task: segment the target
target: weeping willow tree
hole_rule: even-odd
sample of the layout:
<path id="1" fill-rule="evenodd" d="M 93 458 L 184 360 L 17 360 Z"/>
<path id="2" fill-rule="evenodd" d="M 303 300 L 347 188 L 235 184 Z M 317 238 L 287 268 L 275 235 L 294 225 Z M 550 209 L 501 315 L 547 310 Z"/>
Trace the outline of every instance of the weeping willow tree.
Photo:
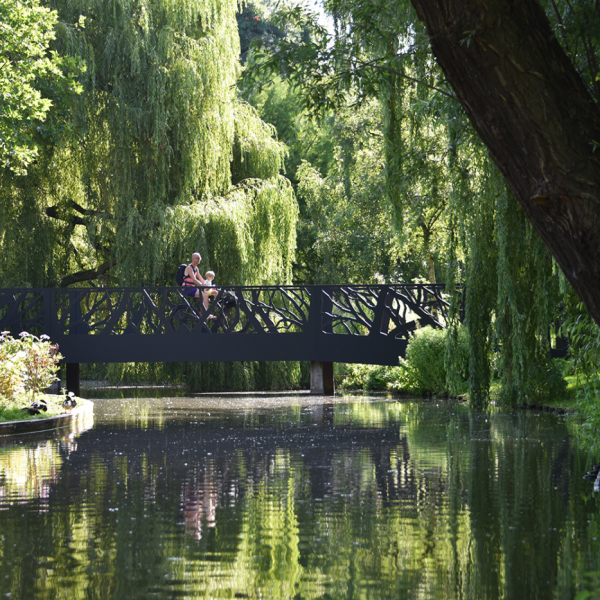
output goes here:
<path id="1" fill-rule="evenodd" d="M 48 4 L 59 13 L 55 46 L 63 54 L 85 61 L 86 71 L 81 76 L 82 94 L 65 102 L 55 101 L 48 120 L 61 126 L 43 138 L 37 162 L 24 177 L 5 170 L 0 173 L 0 243 L 3 259 L 0 269 L 1 285 L 70 285 L 98 280 L 115 285 L 171 283 L 177 265 L 199 249 L 223 284 L 289 282 L 295 242 L 296 203 L 290 184 L 280 175 L 286 150 L 252 108 L 238 100 L 234 86 L 239 72 L 239 40 L 235 16 L 238 4 L 234 0 L 132 1 L 69 0 Z"/>
<path id="2" fill-rule="evenodd" d="M 453 291 L 460 283 L 465 297 L 455 293 L 448 336 L 449 386 L 455 389 L 457 369 L 463 368 L 455 362 L 459 326 L 467 328 L 470 348 L 470 397 L 473 404 L 481 406 L 488 402 L 492 377 L 497 374 L 502 382 L 502 398 L 506 403 L 531 404 L 561 388 L 549 360 L 549 325 L 559 306 L 557 269 L 547 251 L 509 191 L 432 56 L 428 39 L 410 3 L 373 0 L 327 0 L 326 7 L 335 20 L 334 36 L 316 24 L 314 18 L 296 9 L 282 11 L 276 18 L 278 23 L 290 22 L 287 38 L 263 41 L 255 50 L 246 79 L 253 83 L 275 72 L 285 76 L 304 90 L 306 106 L 318 113 L 349 101 L 356 104 L 374 96 L 380 102 L 385 160 L 386 195 L 394 217 L 390 225 L 394 227 L 401 253 L 412 252 L 418 244 L 426 261 L 421 276 L 435 282 L 437 260 L 446 268 L 437 270 Z M 463 325 L 459 325 L 460 308 L 464 306 Z M 312 35 L 299 36 L 297 32 L 304 29 Z"/>
<path id="3" fill-rule="evenodd" d="M 235 15 L 238 8 L 237 0 L 46 0 L 46 4 L 57 13 L 54 47 L 64 58 L 65 69 L 81 64 L 77 96 L 62 83 L 50 98 L 52 106 L 36 131 L 37 160 L 28 166 L 28 173 L 18 175 L 7 169 L 0 170 L 0 282 L 1 286 L 134 285 L 173 284 L 177 266 L 197 250 L 203 255 L 203 268 L 215 270 L 220 285 L 290 283 L 296 236 L 297 204 L 290 182 L 281 175 L 287 150 L 252 107 L 239 100 L 235 85 L 239 72 L 239 39 Z M 186 381 L 195 389 L 211 389 L 297 386 L 303 376 L 299 364 L 265 365 L 255 363 L 215 365 L 115 365 L 102 369 L 100 375 L 158 380 Z"/>
<path id="4" fill-rule="evenodd" d="M 430 263 L 434 245 L 446 261 L 444 278 L 453 297 L 447 347 L 448 387 L 456 392 L 463 367 L 458 350 L 459 328 L 464 326 L 468 333 L 470 353 L 469 368 L 469 395 L 473 405 L 482 406 L 489 400 L 491 383 L 494 376 L 500 379 L 500 400 L 506 404 L 533 404 L 565 391 L 564 381 L 550 358 L 550 324 L 560 310 L 559 271 L 549 252 L 525 216 L 501 175 L 455 102 L 439 89 L 435 68 L 416 53 L 403 68 L 413 82 L 391 87 L 389 80 L 384 87 L 387 95 L 382 103 L 384 114 L 389 114 L 389 98 L 394 97 L 394 106 L 401 107 L 396 117 L 387 121 L 395 126 L 385 131 L 388 147 L 397 147 L 401 160 L 397 169 L 388 171 L 388 190 L 401 190 L 396 205 L 403 215 L 401 232 L 405 238 L 415 234 L 414 222 L 422 231 L 422 243 Z M 459 323 L 459 305 L 464 306 L 463 323 Z M 434 273 L 428 264 L 429 281 L 435 282 Z"/>

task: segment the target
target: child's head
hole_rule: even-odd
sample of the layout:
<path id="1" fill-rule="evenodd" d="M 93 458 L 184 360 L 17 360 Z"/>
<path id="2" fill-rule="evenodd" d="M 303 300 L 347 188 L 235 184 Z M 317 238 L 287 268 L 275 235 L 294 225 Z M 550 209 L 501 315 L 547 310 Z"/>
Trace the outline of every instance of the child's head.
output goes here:
<path id="1" fill-rule="evenodd" d="M 207 271 L 205 275 L 205 279 L 207 279 L 212 282 L 215 276 L 215 273 L 212 271 Z"/>

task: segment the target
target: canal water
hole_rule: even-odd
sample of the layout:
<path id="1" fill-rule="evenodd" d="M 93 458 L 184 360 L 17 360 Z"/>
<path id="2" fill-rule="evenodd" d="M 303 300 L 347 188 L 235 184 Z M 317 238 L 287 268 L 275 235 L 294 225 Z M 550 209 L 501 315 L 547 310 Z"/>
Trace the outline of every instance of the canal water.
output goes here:
<path id="1" fill-rule="evenodd" d="M 462 403 L 405 401 L 386 397 L 339 396 L 332 400 L 299 394 L 244 396 L 161 397 L 160 391 L 152 397 L 95 398 L 94 422 L 77 429 L 0 439 L 0 597 L 31 599 L 237 598 L 344 599 L 563 599 L 572 598 L 600 572 L 600 499 L 584 476 L 594 459 L 578 449 L 568 423 L 560 416 L 532 411 L 472 411 Z"/>

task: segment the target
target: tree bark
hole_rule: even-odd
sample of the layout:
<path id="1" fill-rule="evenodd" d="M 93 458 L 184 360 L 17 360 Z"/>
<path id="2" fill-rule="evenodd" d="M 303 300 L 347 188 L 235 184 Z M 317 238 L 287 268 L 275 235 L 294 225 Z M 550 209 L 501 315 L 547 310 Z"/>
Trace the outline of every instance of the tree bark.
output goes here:
<path id="1" fill-rule="evenodd" d="M 89 281 L 97 279 L 101 275 L 102 275 L 113 266 L 116 265 L 117 259 L 113 258 L 96 267 L 98 268 L 78 272 L 67 276 L 61 280 L 59 287 L 67 287 L 75 283 L 79 283 L 85 281 Z"/>
<path id="2" fill-rule="evenodd" d="M 595 153 L 594 149 L 600 142 L 600 111 L 552 31 L 543 9 L 536 0 L 411 0 L 430 37 L 433 53 L 482 140 L 532 223 L 595 320 L 600 325 L 600 146 Z"/>

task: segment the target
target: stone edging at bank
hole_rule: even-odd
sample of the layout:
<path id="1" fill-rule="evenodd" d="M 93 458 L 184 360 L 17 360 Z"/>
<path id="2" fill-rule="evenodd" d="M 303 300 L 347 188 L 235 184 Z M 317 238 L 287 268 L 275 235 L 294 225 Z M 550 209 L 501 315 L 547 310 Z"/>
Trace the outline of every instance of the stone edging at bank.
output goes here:
<path id="1" fill-rule="evenodd" d="M 12 421 L 4 423 L 0 423 L 0 436 L 14 435 L 47 430 L 57 429 L 79 423 L 83 423 L 89 419 L 93 419 L 93 401 L 77 398 L 78 404 L 71 412 L 47 418 L 18 421 Z"/>

